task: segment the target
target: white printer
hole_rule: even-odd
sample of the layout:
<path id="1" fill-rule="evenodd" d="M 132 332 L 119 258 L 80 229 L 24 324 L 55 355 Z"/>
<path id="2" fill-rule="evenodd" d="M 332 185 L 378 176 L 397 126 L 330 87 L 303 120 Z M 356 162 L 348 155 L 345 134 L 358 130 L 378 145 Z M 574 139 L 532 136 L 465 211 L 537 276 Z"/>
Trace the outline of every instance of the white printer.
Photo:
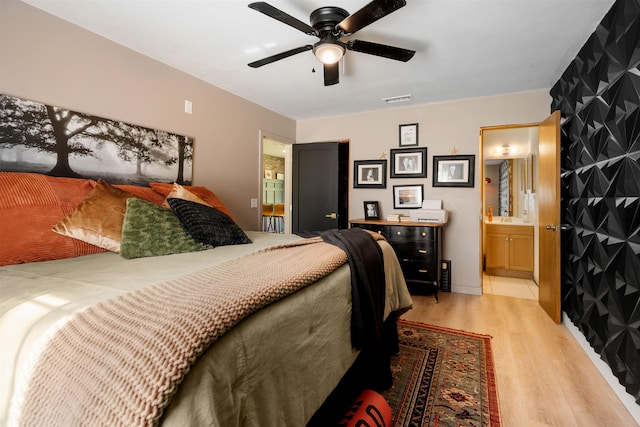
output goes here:
<path id="1" fill-rule="evenodd" d="M 412 221 L 417 222 L 439 223 L 443 224 L 448 221 L 448 212 L 442 208 L 442 200 L 424 200 L 420 209 L 415 209 L 410 211 L 410 216 Z"/>

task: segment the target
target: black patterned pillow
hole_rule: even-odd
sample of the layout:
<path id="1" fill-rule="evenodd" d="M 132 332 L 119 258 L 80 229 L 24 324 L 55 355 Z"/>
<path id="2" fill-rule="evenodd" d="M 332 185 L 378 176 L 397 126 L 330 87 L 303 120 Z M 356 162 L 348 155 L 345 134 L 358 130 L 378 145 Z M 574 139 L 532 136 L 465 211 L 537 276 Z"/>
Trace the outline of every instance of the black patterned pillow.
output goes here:
<path id="1" fill-rule="evenodd" d="M 213 207 L 183 199 L 173 198 L 166 199 L 171 208 L 182 224 L 196 241 L 215 246 L 219 246 L 252 243 L 243 231 L 228 215 Z"/>
<path id="2" fill-rule="evenodd" d="M 122 236 L 120 244 L 120 250 L 121 256 L 128 259 L 133 258 L 156 256 L 204 250 L 212 248 L 193 239 L 172 211 L 144 200 L 133 197 L 126 200 L 126 209 L 122 229 Z"/>

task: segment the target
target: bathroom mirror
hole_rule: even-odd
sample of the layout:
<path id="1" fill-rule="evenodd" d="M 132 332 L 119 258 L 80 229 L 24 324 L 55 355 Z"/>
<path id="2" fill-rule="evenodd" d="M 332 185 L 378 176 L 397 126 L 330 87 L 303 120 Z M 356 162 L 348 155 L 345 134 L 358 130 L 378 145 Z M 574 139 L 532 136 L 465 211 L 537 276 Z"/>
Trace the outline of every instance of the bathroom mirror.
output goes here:
<path id="1" fill-rule="evenodd" d="M 529 199 L 535 191 L 533 183 L 533 154 L 525 158 L 510 158 L 485 160 L 485 215 L 488 215 L 488 207 L 492 206 L 493 216 L 508 217 L 516 217 L 525 219 L 529 216 L 530 204 Z"/>

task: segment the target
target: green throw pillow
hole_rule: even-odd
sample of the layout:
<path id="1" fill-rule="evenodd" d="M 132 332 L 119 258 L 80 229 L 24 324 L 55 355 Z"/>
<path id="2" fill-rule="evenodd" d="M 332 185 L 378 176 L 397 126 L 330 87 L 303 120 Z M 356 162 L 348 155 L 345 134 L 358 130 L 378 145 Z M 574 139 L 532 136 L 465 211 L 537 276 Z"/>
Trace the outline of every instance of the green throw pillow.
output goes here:
<path id="1" fill-rule="evenodd" d="M 129 259 L 134 258 L 156 256 L 204 250 L 212 247 L 195 241 L 184 228 L 181 223 L 171 210 L 162 207 L 141 199 L 133 197 L 127 200 L 122 230 L 122 235 L 120 251 L 122 257 Z"/>

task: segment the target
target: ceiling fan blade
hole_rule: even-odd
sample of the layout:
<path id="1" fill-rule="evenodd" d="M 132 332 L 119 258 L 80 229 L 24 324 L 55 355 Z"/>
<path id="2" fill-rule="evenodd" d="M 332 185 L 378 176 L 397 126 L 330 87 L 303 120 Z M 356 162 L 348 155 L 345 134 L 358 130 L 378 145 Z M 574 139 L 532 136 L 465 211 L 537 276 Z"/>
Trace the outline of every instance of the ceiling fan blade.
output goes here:
<path id="1" fill-rule="evenodd" d="M 406 5 L 406 0 L 373 0 L 358 11 L 353 13 L 338 24 L 337 28 L 341 30 L 346 34 L 352 34 L 361 29 L 382 18 Z"/>
<path id="2" fill-rule="evenodd" d="M 286 13 L 276 8 L 265 2 L 255 2 L 250 4 L 247 6 L 268 16 L 310 35 L 318 35 L 315 29 L 309 25 Z"/>
<path id="3" fill-rule="evenodd" d="M 333 85 L 339 83 L 339 62 L 332 64 L 324 64 L 324 86 L 328 86 Z"/>
<path id="4" fill-rule="evenodd" d="M 294 55 L 300 53 L 313 49 L 313 45 L 307 45 L 293 49 L 274 55 L 264 58 L 260 60 L 249 63 L 248 65 L 253 68 L 257 68 L 271 63 Z"/>
<path id="5" fill-rule="evenodd" d="M 374 55 L 404 62 L 409 61 L 414 55 L 416 51 L 376 43 L 359 40 L 351 40 L 346 43 L 346 49 L 354 51 Z"/>

